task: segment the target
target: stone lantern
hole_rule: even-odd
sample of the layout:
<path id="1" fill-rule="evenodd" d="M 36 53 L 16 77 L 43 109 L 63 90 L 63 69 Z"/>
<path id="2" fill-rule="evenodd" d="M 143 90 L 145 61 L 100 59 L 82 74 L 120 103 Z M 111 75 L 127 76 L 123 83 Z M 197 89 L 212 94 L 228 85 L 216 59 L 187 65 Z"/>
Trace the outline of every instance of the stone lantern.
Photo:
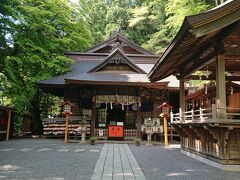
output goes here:
<path id="1" fill-rule="evenodd" d="M 155 118 L 151 119 L 150 116 L 148 119 L 147 117 L 144 121 L 144 123 L 141 127 L 141 131 L 147 134 L 147 142 L 146 146 L 150 146 L 152 145 L 151 142 L 151 137 L 153 133 L 160 133 L 162 132 L 162 128 L 160 124 L 160 120 L 159 118 Z"/>
<path id="2" fill-rule="evenodd" d="M 84 116 L 83 115 L 83 119 L 80 123 L 79 127 L 76 129 L 75 130 L 76 132 L 80 132 L 81 134 L 81 143 L 86 143 L 86 139 L 87 125 L 86 117 Z"/>
<path id="3" fill-rule="evenodd" d="M 152 145 L 151 142 L 151 137 L 153 133 L 153 124 L 151 119 L 149 116 L 149 118 L 146 124 L 145 123 L 146 129 L 145 133 L 147 134 L 147 144 L 145 145 L 149 146 Z"/>

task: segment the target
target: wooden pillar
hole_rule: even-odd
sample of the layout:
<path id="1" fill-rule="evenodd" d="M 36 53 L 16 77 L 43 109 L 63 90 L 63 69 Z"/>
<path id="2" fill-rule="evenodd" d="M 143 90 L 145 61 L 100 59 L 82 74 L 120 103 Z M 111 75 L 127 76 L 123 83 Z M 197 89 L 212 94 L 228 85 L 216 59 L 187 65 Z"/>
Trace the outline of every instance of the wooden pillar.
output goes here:
<path id="1" fill-rule="evenodd" d="M 11 112 L 12 112 L 10 108 L 9 110 L 7 110 L 8 117 L 7 126 L 6 139 L 7 142 L 9 139 L 10 128 L 11 122 Z"/>
<path id="2" fill-rule="evenodd" d="M 185 111 L 185 89 L 184 80 L 182 79 L 179 80 L 180 86 L 180 104 L 181 112 L 184 113 Z M 181 115 L 182 118 L 181 119 L 182 123 L 184 120 L 184 116 Z"/>
<path id="3" fill-rule="evenodd" d="M 171 142 L 173 142 L 173 126 L 171 124 L 170 128 L 171 126 L 171 132 L 170 130 L 171 137 L 170 135 L 171 139 Z"/>
<path id="4" fill-rule="evenodd" d="M 138 106 L 137 113 L 137 126 L 136 124 L 137 128 L 137 137 L 140 138 L 141 138 L 141 123 L 140 110 L 141 107 Z"/>
<path id="5" fill-rule="evenodd" d="M 224 54 L 220 54 L 217 56 L 216 65 L 216 93 L 217 97 L 216 102 L 217 107 L 226 108 L 226 94 L 225 77 L 225 56 Z M 226 109 L 219 109 L 219 111 L 217 112 L 219 115 L 219 117 L 222 117 L 222 115 L 226 114 Z"/>
<path id="6" fill-rule="evenodd" d="M 168 146 L 168 131 L 167 122 L 167 118 L 168 117 L 164 116 L 164 138 L 165 146 Z"/>
<path id="7" fill-rule="evenodd" d="M 96 121 L 95 123 L 96 115 L 96 99 L 95 92 L 92 98 L 92 112 L 91 127 L 91 137 L 95 136 L 95 125 Z"/>
<path id="8" fill-rule="evenodd" d="M 65 144 L 67 144 L 68 140 L 68 131 L 69 119 L 69 115 L 70 114 L 66 113 L 66 117 L 65 130 L 64 143 Z"/>
<path id="9" fill-rule="evenodd" d="M 138 105 L 137 110 L 137 120 L 136 124 L 137 130 L 137 137 L 140 138 L 141 138 L 141 116 L 140 112 L 141 108 L 139 105 L 140 101 L 137 105 Z M 141 89 L 137 89 L 137 97 L 140 98 L 141 101 Z"/>

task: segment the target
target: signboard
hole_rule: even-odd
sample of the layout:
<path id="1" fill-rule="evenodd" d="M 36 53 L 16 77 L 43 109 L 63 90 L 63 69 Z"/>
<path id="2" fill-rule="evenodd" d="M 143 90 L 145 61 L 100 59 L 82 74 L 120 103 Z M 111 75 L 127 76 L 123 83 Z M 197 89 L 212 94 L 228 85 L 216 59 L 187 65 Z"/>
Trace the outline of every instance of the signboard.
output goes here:
<path id="1" fill-rule="evenodd" d="M 108 137 L 123 137 L 123 126 L 121 126 L 109 125 L 108 130 Z"/>
<path id="2" fill-rule="evenodd" d="M 123 126 L 123 122 L 117 122 L 118 127 L 119 126 Z"/>
<path id="3" fill-rule="evenodd" d="M 103 123 L 99 124 L 99 127 L 103 127 L 107 126 Z"/>
<path id="4" fill-rule="evenodd" d="M 104 136 L 104 134 L 103 129 L 99 129 L 99 136 Z"/>

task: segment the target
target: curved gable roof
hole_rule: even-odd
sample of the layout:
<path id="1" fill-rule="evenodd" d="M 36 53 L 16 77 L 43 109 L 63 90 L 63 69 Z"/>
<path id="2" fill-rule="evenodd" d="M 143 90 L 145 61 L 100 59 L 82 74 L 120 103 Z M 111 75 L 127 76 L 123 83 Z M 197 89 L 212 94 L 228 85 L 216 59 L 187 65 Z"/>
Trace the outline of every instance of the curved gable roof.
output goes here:
<path id="1" fill-rule="evenodd" d="M 114 51 L 101 62 L 98 64 L 92 69 L 87 73 L 94 72 L 95 72 L 99 71 L 109 63 L 112 61 L 115 56 L 121 57 L 120 58 L 120 60 L 127 64 L 129 67 L 138 73 L 146 74 L 146 72 L 139 67 L 133 62 L 118 48 L 117 47 Z"/>
<path id="2" fill-rule="evenodd" d="M 137 52 L 139 52 L 136 54 L 153 55 L 153 53 L 145 49 L 130 41 L 124 36 L 122 32 L 116 31 L 118 32 L 113 33 L 113 35 L 108 39 L 107 40 L 100 43 L 96 45 L 85 51 L 87 53 L 95 53 L 102 49 L 103 49 L 109 46 L 112 46 L 113 43 L 117 41 L 123 42 L 125 45 L 133 49 Z"/>

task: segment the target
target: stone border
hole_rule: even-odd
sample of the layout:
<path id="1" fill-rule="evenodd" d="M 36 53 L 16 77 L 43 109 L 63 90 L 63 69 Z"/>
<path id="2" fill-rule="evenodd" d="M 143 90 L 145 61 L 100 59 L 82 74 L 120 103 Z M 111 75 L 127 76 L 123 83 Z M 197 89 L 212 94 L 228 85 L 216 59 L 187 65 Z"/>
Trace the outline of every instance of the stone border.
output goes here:
<path id="1" fill-rule="evenodd" d="M 189 152 L 184 150 L 181 150 L 182 153 L 197 160 L 201 162 L 217 168 L 227 171 L 231 171 L 240 172 L 240 165 L 224 165 L 208 159 L 195 154 Z"/>

